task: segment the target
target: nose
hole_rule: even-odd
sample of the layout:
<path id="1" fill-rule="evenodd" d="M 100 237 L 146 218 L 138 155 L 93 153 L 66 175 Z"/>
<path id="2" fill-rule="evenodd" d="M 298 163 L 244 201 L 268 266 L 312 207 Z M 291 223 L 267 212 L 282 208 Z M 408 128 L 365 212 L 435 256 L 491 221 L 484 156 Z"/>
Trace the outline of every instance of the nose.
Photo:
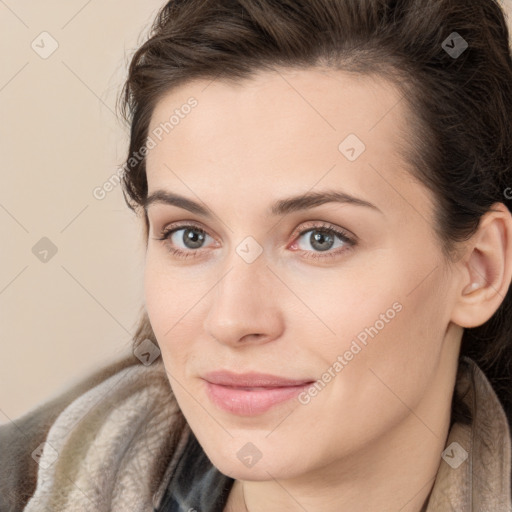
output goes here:
<path id="1" fill-rule="evenodd" d="M 204 325 L 205 332 L 220 343 L 236 347 L 249 344 L 261 344 L 269 342 L 279 337 L 283 328 L 283 319 L 279 296 L 278 280 L 267 267 L 263 254 L 251 263 L 247 263 L 235 254 L 230 260 L 230 264 L 227 271 L 211 292 L 211 305 L 205 318 Z"/>

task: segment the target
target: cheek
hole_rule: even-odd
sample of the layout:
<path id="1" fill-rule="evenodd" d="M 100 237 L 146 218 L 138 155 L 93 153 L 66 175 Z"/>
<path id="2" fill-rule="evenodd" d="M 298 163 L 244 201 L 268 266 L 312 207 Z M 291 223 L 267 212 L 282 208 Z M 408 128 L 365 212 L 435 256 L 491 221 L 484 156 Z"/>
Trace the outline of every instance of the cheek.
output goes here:
<path id="1" fill-rule="evenodd" d="M 316 347 L 311 347 L 310 360 L 317 361 L 320 354 L 324 365 L 318 369 L 324 373 L 326 385 L 319 385 L 319 391 L 308 397 L 302 397 L 303 409 L 296 412 L 295 420 L 307 430 L 314 430 L 320 421 L 325 427 L 324 436 L 338 443 L 342 452 L 364 445 L 404 419 L 422 398 L 428 389 L 439 363 L 439 358 L 443 344 L 445 322 L 442 310 L 444 298 L 435 285 L 420 287 L 408 295 L 411 289 L 405 280 L 401 282 L 391 279 L 388 273 L 388 288 L 371 296 L 354 295 L 350 303 L 348 294 L 342 297 L 346 302 L 338 302 L 338 316 L 334 305 L 328 311 L 332 320 L 338 319 L 339 334 L 335 342 L 316 339 Z M 283 424 L 283 436 L 292 436 L 296 433 L 290 425 L 288 432 Z M 328 458 L 340 455 L 333 452 L 331 446 L 324 455 Z M 340 312 L 339 303 L 348 305 Z"/>
<path id="2" fill-rule="evenodd" d="M 182 311 L 184 302 L 181 296 L 182 291 L 170 277 L 168 272 L 165 272 L 154 258 L 149 254 L 147 258 L 144 273 L 144 289 L 145 305 L 152 328 L 159 345 L 165 365 L 168 366 L 169 341 L 177 338 L 176 334 L 179 330 L 180 326 L 180 319 L 183 315 Z"/>
<path id="3" fill-rule="evenodd" d="M 331 370 L 336 376 L 333 385 L 329 384 L 339 403 L 345 403 L 355 392 L 369 408 L 376 406 L 374 388 L 380 386 L 385 393 L 386 385 L 414 401 L 437 367 L 448 321 L 445 310 L 449 310 L 446 288 L 441 268 L 432 271 L 436 266 L 432 259 L 408 253 L 405 258 L 398 255 L 380 258 L 380 267 L 365 267 L 363 272 L 346 277 L 335 282 L 325 283 L 323 298 L 312 302 L 312 307 L 333 331 L 333 335 L 319 336 L 309 346 L 312 361 L 320 356 L 324 366 L 321 372 Z M 368 390 L 365 396 L 360 393 L 364 389 Z"/>
<path id="4" fill-rule="evenodd" d="M 165 264 L 165 256 L 160 255 L 160 251 L 148 249 L 144 271 L 144 293 L 146 309 L 158 341 L 162 342 L 173 335 L 183 322 L 179 319 L 186 320 L 185 313 L 191 308 L 194 298 L 198 292 L 193 282 L 189 279 L 185 281 L 179 279 L 179 270 L 170 271 Z"/>
<path id="5" fill-rule="evenodd" d="M 199 316 L 202 310 L 199 301 L 207 293 L 207 283 L 195 282 L 189 278 L 179 279 L 179 270 L 171 272 L 158 259 L 148 254 L 144 271 L 144 293 L 146 310 L 154 333 L 159 346 L 166 369 L 177 377 L 184 374 L 187 366 L 185 362 L 194 357 L 195 345 L 193 341 L 201 338 L 202 321 Z"/>
<path id="6" fill-rule="evenodd" d="M 362 415 L 369 410 L 375 411 L 374 417 L 391 419 L 394 415 L 405 413 L 404 403 L 412 407 L 420 400 L 437 368 L 443 344 L 446 324 L 443 308 L 446 304 L 446 297 L 443 293 L 441 278 L 433 279 L 412 290 L 411 279 L 389 281 L 387 291 L 364 300 L 365 307 L 350 315 L 345 313 L 344 317 L 350 330 L 337 346 L 337 352 L 347 360 L 338 380 L 332 389 L 334 403 L 352 403 Z M 331 352 L 331 359 L 335 361 L 337 354 Z"/>
<path id="7" fill-rule="evenodd" d="M 164 273 L 160 272 L 154 261 L 154 258 L 148 253 L 146 260 L 144 271 L 144 292 L 145 306 L 154 332 L 158 342 L 160 343 L 166 314 L 169 313 L 168 300 L 166 293 L 168 286 L 167 280 Z M 167 330 L 172 324 L 168 325 Z"/>

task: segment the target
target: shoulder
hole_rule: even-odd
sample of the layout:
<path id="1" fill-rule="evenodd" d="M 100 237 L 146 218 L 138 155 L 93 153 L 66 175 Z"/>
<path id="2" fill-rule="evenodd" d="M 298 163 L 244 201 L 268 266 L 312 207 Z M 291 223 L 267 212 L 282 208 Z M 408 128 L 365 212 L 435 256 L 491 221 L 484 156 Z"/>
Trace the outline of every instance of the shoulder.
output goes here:
<path id="1" fill-rule="evenodd" d="M 0 450 L 2 461 L 0 465 L 0 510 L 13 512 L 21 511 L 34 492 L 37 482 L 38 464 L 32 454 L 46 439 L 49 429 L 62 411 L 78 397 L 125 369 L 141 363 L 132 354 L 88 376 L 71 388 L 50 401 L 44 403 L 28 412 L 20 417 L 0 426 Z M 34 457 L 38 455 L 37 450 Z"/>

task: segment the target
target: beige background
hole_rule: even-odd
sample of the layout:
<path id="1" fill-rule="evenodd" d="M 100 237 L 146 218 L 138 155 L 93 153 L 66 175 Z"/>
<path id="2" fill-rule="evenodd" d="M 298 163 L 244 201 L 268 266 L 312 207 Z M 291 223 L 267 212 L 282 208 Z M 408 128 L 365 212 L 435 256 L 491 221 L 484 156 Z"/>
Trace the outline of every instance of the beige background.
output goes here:
<path id="1" fill-rule="evenodd" d="M 0 69 L 0 143 L 1 147 L 0 198 L 1 261 L 0 268 L 0 424 L 17 417 L 41 402 L 56 395 L 95 369 L 128 352 L 142 298 L 142 274 L 143 254 L 139 226 L 134 215 L 125 205 L 120 186 L 109 192 L 103 200 L 94 199 L 93 189 L 103 184 L 123 164 L 129 132 L 114 115 L 116 97 L 123 83 L 127 61 L 163 2 L 158 0 L 136 2 L 87 0 L 31 2 L 24 0 L 1 0 L 0 5 L 0 39 L 2 62 Z M 32 252 L 33 245 L 46 236 L 57 248 L 57 253 L 44 264 Z M 58 49 L 45 60 L 31 48 L 32 40 L 40 52 L 52 50 L 52 40 L 41 32 L 48 32 L 58 43 Z"/>
<path id="2" fill-rule="evenodd" d="M 0 424 L 14 419 L 40 403 L 57 395 L 95 369 L 127 353 L 143 299 L 142 278 L 144 255 L 140 228 L 133 213 L 126 207 L 119 185 L 100 201 L 93 196 L 93 190 L 103 185 L 122 164 L 127 146 L 127 130 L 114 115 L 116 98 L 124 81 L 128 58 L 142 40 L 159 7 L 166 3 L 161 0 L 130 2 L 123 0 L 81 0 L 33 2 L 26 0 L 0 0 L 0 49 L 2 57 L 0 72 L 0 139 L 1 143 L 0 202 L 1 255 L 0 272 Z M 48 244 L 45 236 L 57 250 L 56 255 L 49 252 L 43 262 Z M 509 10 L 512 0 L 503 0 Z M 48 55 L 56 44 L 58 49 Z"/>

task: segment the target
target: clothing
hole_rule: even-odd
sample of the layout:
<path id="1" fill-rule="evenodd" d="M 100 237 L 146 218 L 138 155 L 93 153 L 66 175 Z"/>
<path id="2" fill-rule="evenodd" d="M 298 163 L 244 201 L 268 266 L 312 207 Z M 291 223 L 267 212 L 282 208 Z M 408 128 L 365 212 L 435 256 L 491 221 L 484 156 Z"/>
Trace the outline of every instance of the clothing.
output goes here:
<path id="1" fill-rule="evenodd" d="M 189 512 L 191 502 L 199 512 L 221 512 L 233 481 L 213 467 L 196 441 L 175 400 L 160 357 L 149 366 L 126 360 L 112 367 L 59 400 L 46 404 L 9 424 L 0 426 L 0 512 L 7 512 L 108 512 Z M 467 405 L 473 416 L 472 424 L 455 423 L 450 429 L 446 444 L 449 449 L 440 463 L 426 511 L 487 512 L 511 512 L 511 446 L 510 431 L 504 410 L 486 377 L 472 360 L 464 357 L 460 360 L 455 390 Z M 44 440 L 42 455 L 37 457 L 37 448 Z M 452 467 L 455 462 L 461 462 L 457 468 Z M 468 458 L 461 461 L 465 452 Z"/>
<path id="2" fill-rule="evenodd" d="M 188 436 L 187 443 L 182 453 L 179 461 L 170 481 L 165 494 L 156 512 L 178 512 L 194 510 L 204 512 L 223 512 L 230 491 L 234 483 L 233 479 L 219 472 L 211 463 L 192 432 Z"/>

